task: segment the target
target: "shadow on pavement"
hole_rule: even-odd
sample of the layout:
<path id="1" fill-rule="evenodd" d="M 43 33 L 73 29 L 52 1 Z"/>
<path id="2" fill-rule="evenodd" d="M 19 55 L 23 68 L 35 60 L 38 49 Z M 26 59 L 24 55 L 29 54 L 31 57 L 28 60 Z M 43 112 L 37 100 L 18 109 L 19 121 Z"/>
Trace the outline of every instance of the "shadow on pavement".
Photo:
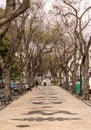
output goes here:
<path id="1" fill-rule="evenodd" d="M 44 106 L 41 108 L 52 108 L 52 106 Z"/>
<path id="2" fill-rule="evenodd" d="M 48 98 L 54 98 L 58 99 L 59 98 L 55 96 L 51 96 Z"/>
<path id="3" fill-rule="evenodd" d="M 30 115 L 39 114 L 41 116 L 42 115 L 43 116 L 44 114 L 44 117 L 39 117 L 38 115 L 38 117 L 24 118 L 19 118 L 13 119 L 11 120 L 25 121 L 35 121 L 39 122 L 44 121 L 62 121 L 69 120 L 67 121 L 74 120 L 81 120 L 81 118 L 71 118 L 65 117 L 67 118 L 59 117 L 50 117 L 51 116 L 57 114 L 59 115 L 61 113 L 69 115 L 76 115 L 79 113 L 72 113 L 68 111 L 62 110 L 48 110 L 42 111 L 38 110 L 40 111 L 33 111 L 29 112 L 26 114 L 23 115 Z M 48 117 L 45 116 L 50 116 Z"/>
<path id="4" fill-rule="evenodd" d="M 15 127 L 20 127 L 24 128 L 27 127 L 31 127 L 28 125 L 18 125 Z"/>
<path id="5" fill-rule="evenodd" d="M 55 104 L 62 104 L 62 102 L 56 102 L 58 101 L 54 102 L 51 103 Z"/>
<path id="6" fill-rule="evenodd" d="M 68 111 L 62 110 L 43 110 L 45 111 L 40 110 L 36 111 L 38 110 L 34 111 L 31 111 L 26 114 L 23 115 L 31 115 L 35 114 L 46 115 L 53 115 L 63 113 L 63 114 L 72 115 L 77 115 L 79 113 L 72 113 Z"/>
<path id="7" fill-rule="evenodd" d="M 39 105 L 40 104 L 45 104 L 42 102 L 31 102 L 31 103 Z"/>
<path id="8" fill-rule="evenodd" d="M 38 118 L 26 118 L 18 119 L 14 119 L 12 120 L 25 121 L 35 121 L 39 122 L 47 120 L 48 121 L 62 121 L 69 120 L 67 121 L 74 120 L 81 120 L 81 118 L 66 118 L 56 117 L 58 118 L 50 117 L 46 118 L 40 117 L 36 117 Z"/>
<path id="9" fill-rule="evenodd" d="M 91 107 L 91 102 L 88 102 L 84 100 L 81 101 L 83 102 L 90 107 Z"/>
<path id="10" fill-rule="evenodd" d="M 41 102 L 37 101 L 39 102 L 30 102 L 37 105 L 50 104 L 62 104 L 62 102 L 60 101 L 52 101 L 48 103 Z"/>
<path id="11" fill-rule="evenodd" d="M 38 98 L 45 98 L 41 96 L 39 97 L 35 97 Z"/>

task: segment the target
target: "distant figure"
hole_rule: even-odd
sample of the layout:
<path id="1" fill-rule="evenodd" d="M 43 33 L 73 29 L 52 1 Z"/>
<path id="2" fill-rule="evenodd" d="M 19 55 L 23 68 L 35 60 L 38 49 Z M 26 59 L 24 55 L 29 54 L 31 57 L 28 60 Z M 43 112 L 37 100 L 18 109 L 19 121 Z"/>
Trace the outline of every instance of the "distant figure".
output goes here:
<path id="1" fill-rule="evenodd" d="M 35 83 L 36 85 L 36 89 L 40 89 L 38 87 L 39 84 L 37 78 Z"/>
<path id="2" fill-rule="evenodd" d="M 46 79 L 44 79 L 43 82 L 44 86 L 46 86 Z"/>
<path id="3" fill-rule="evenodd" d="M 79 78 L 76 84 L 76 95 L 79 96 L 80 96 L 81 92 L 80 80 Z"/>
<path id="4" fill-rule="evenodd" d="M 71 80 L 69 83 L 69 90 L 73 90 L 72 89 L 73 84 Z"/>
<path id="5" fill-rule="evenodd" d="M 91 76 L 89 79 L 89 92 L 91 95 Z"/>

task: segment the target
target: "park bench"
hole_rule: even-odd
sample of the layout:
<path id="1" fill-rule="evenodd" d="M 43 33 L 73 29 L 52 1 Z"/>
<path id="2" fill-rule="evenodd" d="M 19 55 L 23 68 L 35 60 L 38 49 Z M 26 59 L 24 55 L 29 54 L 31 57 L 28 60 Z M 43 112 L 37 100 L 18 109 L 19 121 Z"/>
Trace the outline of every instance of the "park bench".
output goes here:
<path id="1" fill-rule="evenodd" d="M 12 98 L 7 98 L 3 96 L 1 98 L 0 96 L 1 106 L 4 105 L 8 105 L 12 100 Z"/>

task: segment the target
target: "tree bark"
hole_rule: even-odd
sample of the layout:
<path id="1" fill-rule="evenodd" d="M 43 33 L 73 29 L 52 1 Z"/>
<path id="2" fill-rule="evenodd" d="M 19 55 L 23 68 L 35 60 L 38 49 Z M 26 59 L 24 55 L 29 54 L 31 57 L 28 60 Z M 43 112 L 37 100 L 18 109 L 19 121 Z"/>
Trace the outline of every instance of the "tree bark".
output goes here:
<path id="1" fill-rule="evenodd" d="M 6 67 L 6 69 L 4 69 L 4 73 L 5 85 L 5 90 L 4 94 L 6 95 L 4 95 L 7 99 L 10 98 L 11 98 L 11 93 L 10 80 L 10 69 L 9 71 Z"/>
<path id="2" fill-rule="evenodd" d="M 0 19 L 0 39 L 2 39 L 7 31 L 8 31 L 9 25 L 10 25 L 12 20 L 23 13 L 25 11 L 29 8 L 30 2 L 30 0 L 23 0 L 23 2 L 18 9 L 15 9 L 16 4 L 15 6 L 15 0 L 7 0 L 6 2 L 6 6 L 5 13 L 4 17 Z"/>
<path id="3" fill-rule="evenodd" d="M 72 92 L 75 93 L 76 93 L 76 71 L 73 71 L 72 74 L 72 83 L 73 81 Z"/>
<path id="4" fill-rule="evenodd" d="M 60 82 L 60 86 L 62 86 L 62 72 L 61 70 L 59 74 Z"/>
<path id="5" fill-rule="evenodd" d="M 21 71 L 19 77 L 19 91 L 20 95 L 22 92 L 22 87 L 23 75 L 23 71 Z"/>
<path id="6" fill-rule="evenodd" d="M 31 90 L 31 83 L 30 72 L 28 70 L 27 75 L 27 82 L 29 90 Z"/>
<path id="7" fill-rule="evenodd" d="M 9 22 L 10 22 L 15 18 L 21 14 L 29 8 L 30 4 L 30 0 L 23 0 L 23 2 L 17 10 L 14 10 L 13 11 L 12 13 L 10 10 L 10 5 L 12 9 L 13 7 L 13 10 L 15 7 L 15 0 L 7 0 L 7 3 L 5 4 L 9 4 L 7 6 L 7 13 L 6 17 L 2 18 L 0 21 L 0 26 L 7 24 Z"/>
<path id="8" fill-rule="evenodd" d="M 84 82 L 84 84 L 83 97 L 84 100 L 89 100 L 89 77 L 88 72 L 89 68 L 88 64 L 89 66 L 88 61 L 88 55 L 87 57 L 84 64 L 82 64 L 82 71 Z"/>

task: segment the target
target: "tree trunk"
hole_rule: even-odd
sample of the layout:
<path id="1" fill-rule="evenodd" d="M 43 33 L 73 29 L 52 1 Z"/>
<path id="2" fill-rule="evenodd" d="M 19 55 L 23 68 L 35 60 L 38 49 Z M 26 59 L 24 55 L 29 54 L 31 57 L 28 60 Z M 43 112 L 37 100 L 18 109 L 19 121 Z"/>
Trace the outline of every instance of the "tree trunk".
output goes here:
<path id="1" fill-rule="evenodd" d="M 62 72 L 61 70 L 59 74 L 60 82 L 60 86 L 62 86 Z"/>
<path id="2" fill-rule="evenodd" d="M 8 69 L 4 69 L 4 73 L 5 83 L 5 90 L 4 94 L 7 99 L 10 98 L 11 98 L 11 93 L 10 80 L 10 71 Z"/>
<path id="3" fill-rule="evenodd" d="M 30 92 L 31 90 L 31 82 L 30 71 L 28 71 L 27 74 L 27 82 Z"/>
<path id="4" fill-rule="evenodd" d="M 73 62 L 74 65 L 72 73 L 72 79 L 73 83 L 72 90 L 73 93 L 76 93 L 76 70 L 77 72 L 76 65 L 76 56 L 77 50 L 77 46 L 75 45 L 74 60 L 74 64 Z"/>
<path id="5" fill-rule="evenodd" d="M 68 75 L 68 71 L 66 71 L 65 73 L 66 81 L 66 85 L 65 87 L 68 91 L 69 87 L 69 80 Z"/>
<path id="6" fill-rule="evenodd" d="M 69 85 L 68 74 L 66 77 L 66 85 L 67 91 L 69 89 Z"/>
<path id="7" fill-rule="evenodd" d="M 74 70 L 72 73 L 72 84 L 73 82 L 72 91 L 74 93 L 76 93 L 76 72 Z"/>
<path id="8" fill-rule="evenodd" d="M 88 72 L 89 68 L 88 64 L 89 66 L 88 61 L 88 55 L 87 57 L 84 64 L 82 66 L 82 71 L 84 82 L 84 84 L 83 97 L 84 100 L 89 100 L 89 77 Z"/>
<path id="9" fill-rule="evenodd" d="M 34 73 L 32 67 L 31 69 L 30 82 L 32 88 L 34 85 Z"/>
<path id="10" fill-rule="evenodd" d="M 23 76 L 23 72 L 21 70 L 19 80 L 19 93 L 22 93 L 22 86 Z"/>

